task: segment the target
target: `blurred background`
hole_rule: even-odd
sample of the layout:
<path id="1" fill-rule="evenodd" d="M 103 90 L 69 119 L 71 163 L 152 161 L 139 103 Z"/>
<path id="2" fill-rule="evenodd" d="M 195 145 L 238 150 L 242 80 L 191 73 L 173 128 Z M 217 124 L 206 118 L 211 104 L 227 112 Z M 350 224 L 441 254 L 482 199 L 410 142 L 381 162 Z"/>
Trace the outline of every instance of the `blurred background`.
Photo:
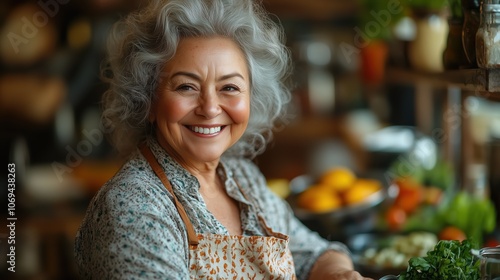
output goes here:
<path id="1" fill-rule="evenodd" d="M 287 43 L 294 58 L 292 120 L 279 126 L 267 151 L 255 160 L 275 191 L 285 199 L 294 194 L 292 182 L 304 175 L 317 179 L 333 167 L 340 167 L 360 177 L 377 178 L 385 191 L 382 198 L 373 205 L 398 197 L 388 189 L 404 168 L 421 185 L 433 185 L 445 193 L 466 192 L 500 207 L 500 174 L 495 168 L 500 162 L 500 74 L 494 67 L 477 67 L 474 38 L 479 27 L 479 1 L 343 0 L 263 0 L 264 5 L 285 28 Z M 100 123 L 100 99 L 107 86 L 100 81 L 100 64 L 103 57 L 108 31 L 114 22 L 140 6 L 142 1 L 108 0 L 66 0 L 14 1 L 0 2 L 0 160 L 0 195 L 2 202 L 0 236 L 0 279 L 76 279 L 76 271 L 73 258 L 73 240 L 89 201 L 102 185 L 120 168 L 122 161 L 108 143 Z M 16 273 L 8 273 L 7 182 L 7 164 L 15 162 Z M 322 221 L 306 224 L 329 239 L 345 239 L 345 234 L 373 232 L 375 226 L 349 228 L 341 223 L 334 229 L 322 227 Z M 360 212 L 366 218 L 368 212 Z"/>

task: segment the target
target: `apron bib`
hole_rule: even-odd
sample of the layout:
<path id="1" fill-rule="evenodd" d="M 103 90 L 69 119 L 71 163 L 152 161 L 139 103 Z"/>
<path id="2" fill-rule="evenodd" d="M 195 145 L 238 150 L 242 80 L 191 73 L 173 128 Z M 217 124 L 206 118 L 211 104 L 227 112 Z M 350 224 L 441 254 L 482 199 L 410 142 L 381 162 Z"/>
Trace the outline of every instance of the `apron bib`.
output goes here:
<path id="1" fill-rule="evenodd" d="M 290 279 L 296 279 L 292 256 L 288 246 L 289 239 L 286 235 L 272 231 L 266 224 L 264 218 L 258 217 L 261 224 L 270 236 L 253 236 L 210 234 L 197 234 L 182 205 L 178 200 L 166 175 L 147 145 L 142 145 L 140 149 L 155 173 L 160 179 L 165 187 L 173 196 L 176 207 L 187 229 L 189 245 L 189 263 L 190 279 Z"/>

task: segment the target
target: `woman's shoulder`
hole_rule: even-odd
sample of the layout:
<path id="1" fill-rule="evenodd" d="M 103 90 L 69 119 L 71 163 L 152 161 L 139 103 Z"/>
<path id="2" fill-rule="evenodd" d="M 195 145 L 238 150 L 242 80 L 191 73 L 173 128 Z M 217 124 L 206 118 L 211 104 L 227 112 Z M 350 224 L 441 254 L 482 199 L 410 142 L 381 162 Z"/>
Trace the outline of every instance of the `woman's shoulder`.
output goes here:
<path id="1" fill-rule="evenodd" d="M 108 279 L 110 273 L 114 273 L 125 276 L 127 268 L 135 272 L 144 269 L 144 264 L 150 264 L 149 270 L 160 269 L 156 272 L 168 273 L 168 267 L 160 267 L 166 264 L 182 266 L 187 258 L 187 254 L 182 221 L 168 192 L 155 177 L 154 173 L 141 156 L 137 156 L 128 160 L 118 172 L 102 187 L 89 204 L 86 215 L 75 238 L 75 252 L 78 265 L 86 273 L 95 275 L 99 274 Z M 130 256 L 141 261 L 127 263 Z M 109 271 L 110 268 L 121 267 L 119 272 Z"/>
<path id="2" fill-rule="evenodd" d="M 167 190 L 162 185 L 148 164 L 140 155 L 136 154 L 127 160 L 116 174 L 103 185 L 93 199 L 89 208 L 102 207 L 110 207 L 117 210 L 122 209 L 130 209 L 139 206 L 144 207 L 144 205 L 148 205 L 156 209 L 163 209 L 171 205 L 171 197 Z"/>
<path id="3" fill-rule="evenodd" d="M 129 230 L 140 232 L 153 220 L 164 228 L 181 228 L 182 221 L 179 216 L 175 214 L 177 211 L 171 195 L 156 178 L 153 171 L 140 156 L 129 159 L 115 175 L 106 183 L 101 188 L 88 205 L 85 217 L 80 228 L 81 242 L 92 239 L 95 234 L 99 232 L 103 240 L 116 240 L 115 235 L 120 232 L 131 231 Z M 112 233 L 105 235 L 104 232 Z"/>

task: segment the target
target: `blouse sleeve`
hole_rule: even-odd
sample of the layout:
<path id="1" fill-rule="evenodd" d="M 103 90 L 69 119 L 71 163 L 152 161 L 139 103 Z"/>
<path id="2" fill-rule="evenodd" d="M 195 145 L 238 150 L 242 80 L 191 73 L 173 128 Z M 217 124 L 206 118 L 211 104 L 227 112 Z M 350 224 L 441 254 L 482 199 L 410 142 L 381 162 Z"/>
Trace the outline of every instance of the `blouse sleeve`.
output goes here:
<path id="1" fill-rule="evenodd" d="M 169 200 L 169 195 L 153 186 L 144 187 L 145 182 L 127 183 L 112 187 L 108 185 L 91 203 L 85 219 L 76 238 L 75 247 L 76 260 L 83 279 L 189 279 L 189 274 L 186 253 L 186 237 L 180 233 L 186 232 L 177 221 L 175 207 L 167 207 L 172 204 L 161 200 Z"/>

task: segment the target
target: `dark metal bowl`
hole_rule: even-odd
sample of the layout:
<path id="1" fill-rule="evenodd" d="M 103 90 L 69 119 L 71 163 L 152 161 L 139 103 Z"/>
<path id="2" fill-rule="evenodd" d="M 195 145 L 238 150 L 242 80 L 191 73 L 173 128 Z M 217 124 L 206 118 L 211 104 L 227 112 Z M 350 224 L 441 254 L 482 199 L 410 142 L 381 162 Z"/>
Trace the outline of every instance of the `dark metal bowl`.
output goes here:
<path id="1" fill-rule="evenodd" d="M 399 278 L 398 276 L 392 275 L 386 275 L 382 277 L 378 280 L 398 280 Z"/>
<path id="2" fill-rule="evenodd" d="M 384 247 L 394 239 L 395 235 L 390 233 L 375 232 L 373 233 L 368 233 L 354 234 L 346 240 L 346 244 L 351 251 L 354 264 L 357 270 L 365 276 L 373 277 L 376 278 L 384 276 L 388 278 L 380 278 L 383 279 L 397 279 L 396 275 L 402 272 L 405 268 L 394 268 L 374 266 L 363 261 L 362 254 L 369 248 L 379 249 L 380 247 Z"/>
<path id="3" fill-rule="evenodd" d="M 299 195 L 315 182 L 313 177 L 306 175 L 302 175 L 293 179 L 290 184 L 291 194 L 287 199 L 293 209 L 296 216 L 307 226 L 329 240 L 338 240 L 343 241 L 348 237 L 354 234 L 372 231 L 376 226 L 379 210 L 383 203 L 393 199 L 397 196 L 397 187 L 392 185 L 385 186 L 379 191 L 373 194 L 360 203 L 353 205 L 344 207 L 328 212 L 318 213 L 309 211 L 298 206 L 297 201 Z"/>

